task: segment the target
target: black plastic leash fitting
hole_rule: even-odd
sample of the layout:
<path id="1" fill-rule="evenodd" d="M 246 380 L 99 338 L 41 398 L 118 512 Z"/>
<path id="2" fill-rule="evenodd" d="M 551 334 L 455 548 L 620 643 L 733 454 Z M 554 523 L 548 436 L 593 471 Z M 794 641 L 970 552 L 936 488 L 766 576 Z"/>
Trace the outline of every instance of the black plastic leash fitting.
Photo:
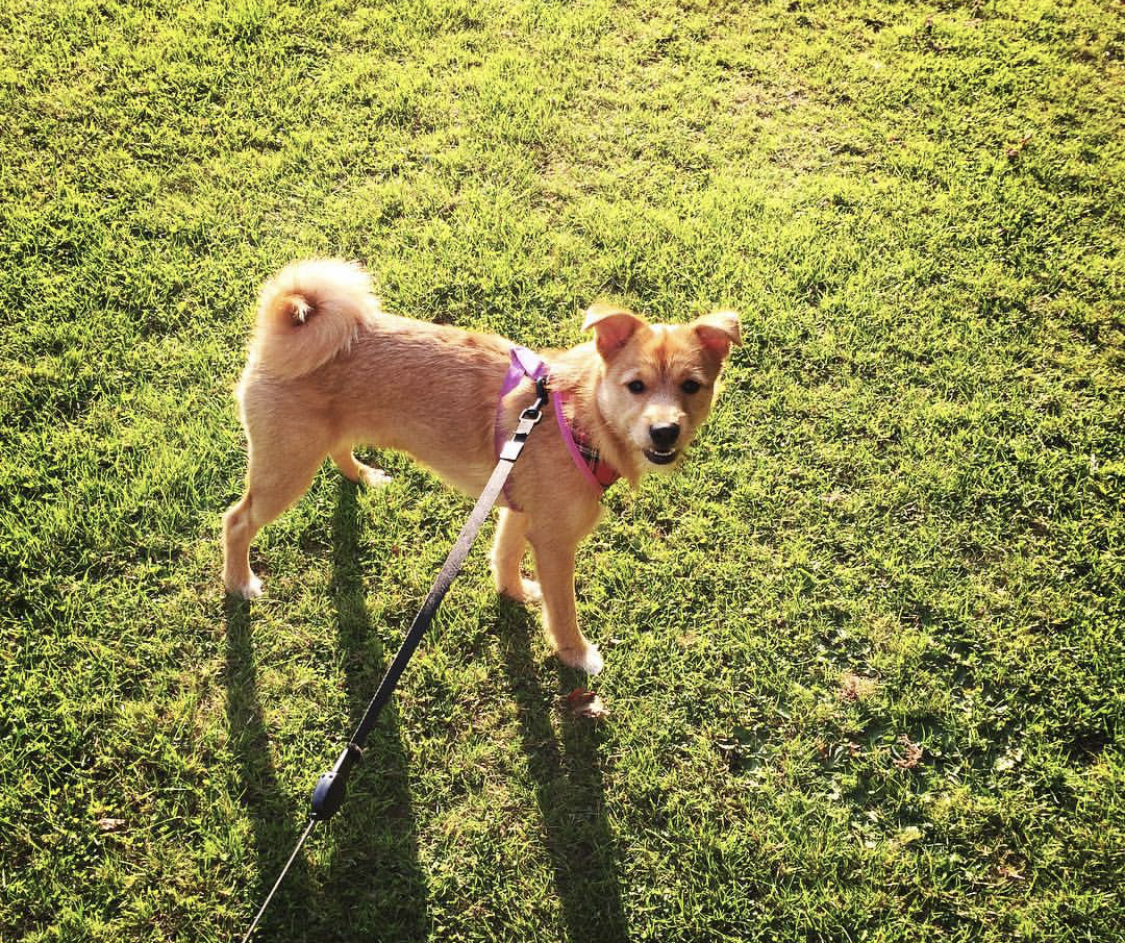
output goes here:
<path id="1" fill-rule="evenodd" d="M 312 809 L 311 816 L 314 820 L 325 821 L 332 817 L 344 802 L 346 795 L 347 781 L 352 769 L 362 758 L 362 749 L 353 742 L 350 742 L 342 752 L 333 768 L 320 776 L 312 793 L 311 802 Z"/>

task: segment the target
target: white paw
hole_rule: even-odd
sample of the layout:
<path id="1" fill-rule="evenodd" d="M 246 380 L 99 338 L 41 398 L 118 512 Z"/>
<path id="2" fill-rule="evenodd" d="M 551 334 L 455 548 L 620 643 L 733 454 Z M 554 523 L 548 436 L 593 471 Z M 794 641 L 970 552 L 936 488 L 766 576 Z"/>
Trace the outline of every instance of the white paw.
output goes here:
<path id="1" fill-rule="evenodd" d="M 540 604 L 544 601 L 540 582 L 527 579 L 521 579 L 521 588 L 523 601 L 533 603 Z"/>
<path id="2" fill-rule="evenodd" d="M 596 645 L 590 643 L 583 650 L 571 649 L 564 649 L 558 653 L 560 659 L 570 667 L 584 672 L 591 676 L 600 673 L 604 667 L 604 661 Z"/>
<path id="3" fill-rule="evenodd" d="M 363 484 L 371 488 L 380 488 L 385 486 L 392 481 L 392 477 L 382 470 L 366 466 L 360 466 L 360 479 Z"/>
<path id="4" fill-rule="evenodd" d="M 250 581 L 240 586 L 228 587 L 228 592 L 233 596 L 244 599 L 249 600 L 260 597 L 263 593 L 263 586 L 261 581 L 257 576 L 252 576 Z"/>
<path id="5" fill-rule="evenodd" d="M 498 593 L 508 597 L 517 602 L 525 604 L 529 603 L 540 604 L 543 598 L 540 584 L 536 581 L 520 578 L 518 585 L 504 584 L 498 586 Z"/>

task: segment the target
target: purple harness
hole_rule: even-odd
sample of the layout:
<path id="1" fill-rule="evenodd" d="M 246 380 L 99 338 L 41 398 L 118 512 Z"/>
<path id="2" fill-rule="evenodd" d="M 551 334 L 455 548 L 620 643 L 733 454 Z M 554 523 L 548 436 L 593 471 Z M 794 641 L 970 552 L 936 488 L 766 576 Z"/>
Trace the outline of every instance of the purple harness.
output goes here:
<path id="1" fill-rule="evenodd" d="M 558 390 L 552 397 L 555 415 L 560 434 L 576 467 L 582 472 L 589 483 L 601 493 L 620 476 L 613 468 L 600 459 L 599 454 L 585 438 L 577 442 L 570 426 L 567 422 L 563 410 L 565 394 Z M 534 381 L 549 375 L 549 367 L 539 356 L 527 348 L 517 346 L 510 349 L 511 363 L 504 380 L 498 402 L 495 426 L 495 438 L 497 455 L 502 448 L 505 438 L 502 428 L 503 398 L 518 386 L 525 376 Z M 504 486 L 504 493 L 508 506 L 515 511 L 521 510 L 512 497 L 509 479 Z"/>

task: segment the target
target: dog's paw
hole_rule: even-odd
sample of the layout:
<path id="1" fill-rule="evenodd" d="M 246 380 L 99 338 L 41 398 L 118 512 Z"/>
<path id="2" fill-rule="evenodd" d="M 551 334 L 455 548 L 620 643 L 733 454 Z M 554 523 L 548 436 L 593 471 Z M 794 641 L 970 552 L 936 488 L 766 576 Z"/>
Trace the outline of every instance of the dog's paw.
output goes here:
<path id="1" fill-rule="evenodd" d="M 366 486 L 373 489 L 384 487 L 392 481 L 392 477 L 381 469 L 371 467 L 364 465 L 360 465 L 360 481 Z"/>
<path id="2" fill-rule="evenodd" d="M 569 648 L 560 650 L 557 655 L 566 665 L 577 670 L 583 671 L 589 675 L 595 675 L 601 672 L 604 667 L 604 661 L 596 645 L 590 643 L 583 649 Z"/>
<path id="3" fill-rule="evenodd" d="M 244 584 L 236 586 L 228 586 L 227 591 L 230 596 L 247 600 L 258 598 L 263 594 L 263 586 L 261 580 L 255 576 L 251 576 L 250 580 Z"/>
<path id="4" fill-rule="evenodd" d="M 527 603 L 542 604 L 543 600 L 542 588 L 538 581 L 521 578 L 521 583 L 522 601 Z"/>
<path id="5" fill-rule="evenodd" d="M 517 602 L 527 604 L 541 604 L 543 599 L 541 585 L 536 581 L 520 577 L 518 587 L 506 587 L 500 591 Z"/>
<path id="6" fill-rule="evenodd" d="M 541 604 L 543 600 L 541 587 L 538 582 L 520 577 L 518 584 L 513 585 L 509 583 L 498 585 L 498 592 L 519 603 L 526 604 Z"/>

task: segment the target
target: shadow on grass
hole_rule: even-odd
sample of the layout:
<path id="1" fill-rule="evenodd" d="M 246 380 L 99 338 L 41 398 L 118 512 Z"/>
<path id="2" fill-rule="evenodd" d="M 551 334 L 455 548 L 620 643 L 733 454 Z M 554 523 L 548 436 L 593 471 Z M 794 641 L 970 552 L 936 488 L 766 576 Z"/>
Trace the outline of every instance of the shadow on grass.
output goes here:
<path id="1" fill-rule="evenodd" d="M 365 748 L 365 759 L 352 775 L 346 803 L 328 824 L 318 825 L 309 841 L 329 843 L 329 863 L 310 873 L 305 845 L 264 921 L 258 938 L 289 941 L 353 940 L 406 942 L 427 939 L 428 927 L 425 880 L 418 864 L 416 826 L 410 798 L 407 758 L 396 726 L 394 700 L 386 707 Z M 306 823 L 307 805 L 295 810 L 282 794 L 270 760 L 269 742 L 258 705 L 248 610 L 244 604 L 232 603 L 227 607 L 229 718 L 254 827 L 262 880 L 256 900 L 263 900 Z M 331 591 L 347 685 L 348 718 L 325 752 L 323 767 L 307 771 L 310 792 L 317 776 L 332 765 L 362 714 L 384 671 L 386 657 L 367 616 L 358 551 L 359 516 L 355 485 L 342 481 L 333 522 L 333 572 Z"/>
<path id="2" fill-rule="evenodd" d="M 227 713 L 232 749 L 238 759 L 243 798 L 252 819 L 256 856 L 259 866 L 259 879 L 252 896 L 255 913 L 272 886 L 307 822 L 303 810 L 295 809 L 282 791 L 272 761 L 269 740 L 257 691 L 257 672 L 253 646 L 250 604 L 246 601 L 227 597 L 224 603 L 227 651 L 226 665 Z M 279 894 L 294 900 L 307 900 L 310 893 L 310 876 L 304 857 L 298 856 Z M 275 919 L 282 911 L 296 915 L 297 910 L 283 906 L 280 895 L 272 905 Z M 249 916 L 245 927 L 237 928 L 239 939 L 249 926 Z M 284 921 L 280 920 L 272 926 L 279 927 Z"/>
<path id="3" fill-rule="evenodd" d="M 425 880 L 418 863 L 415 817 L 411 803 L 408 760 L 398 731 L 393 697 L 366 745 L 365 758 L 353 775 L 346 804 L 327 826 L 318 826 L 309 842 L 330 842 L 329 864 L 311 871 L 305 851 L 296 860 L 259 933 L 259 938 L 286 941 L 340 940 L 409 941 L 426 940 L 430 929 Z M 559 694 L 581 683 L 580 675 L 560 665 L 553 691 L 541 684 L 529 641 L 538 624 L 521 606 L 502 600 L 499 607 L 500 643 L 554 871 L 556 890 L 561 900 L 567 939 L 573 943 L 622 943 L 628 939 L 614 841 L 606 816 L 600 756 L 604 736 L 596 724 L 564 717 L 561 743 L 557 741 L 551 719 L 558 706 Z M 249 606 L 229 599 L 226 605 L 228 721 L 253 824 L 261 878 L 254 900 L 263 900 L 306 823 L 306 803 L 295 809 L 279 785 L 258 698 Z M 323 768 L 328 769 L 357 723 L 386 668 L 387 656 L 370 623 L 363 588 L 358 540 L 360 521 L 355 485 L 342 481 L 333 522 L 333 573 L 331 589 L 347 685 L 348 725 L 326 752 Z M 307 771 L 310 789 L 321 769 Z"/>
<path id="4" fill-rule="evenodd" d="M 539 680 L 530 644 L 531 635 L 541 629 L 520 605 L 501 599 L 499 611 L 501 647 L 518 716 L 524 751 L 527 755 L 555 875 L 555 886 L 562 903 L 567 939 L 572 943 L 623 943 L 629 936 L 623 910 L 615 842 L 607 820 L 600 757 L 604 740 L 601 728 L 594 722 L 564 716 L 561 745 L 556 739 L 550 716 L 558 709 L 559 691 L 568 691 L 583 683 L 583 676 L 560 664 L 556 690 L 546 690 Z"/>

